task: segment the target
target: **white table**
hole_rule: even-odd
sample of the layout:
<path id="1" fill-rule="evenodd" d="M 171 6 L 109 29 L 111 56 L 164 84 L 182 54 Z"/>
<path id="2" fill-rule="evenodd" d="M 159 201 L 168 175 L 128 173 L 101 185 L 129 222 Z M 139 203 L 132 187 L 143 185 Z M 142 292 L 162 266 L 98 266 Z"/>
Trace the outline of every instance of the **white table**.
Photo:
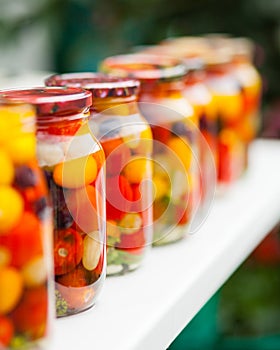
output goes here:
<path id="1" fill-rule="evenodd" d="M 101 295 L 96 305 L 86 312 L 73 316 L 56 320 L 54 325 L 53 338 L 50 350 L 75 350 L 79 349 L 116 350 L 164 350 L 170 344 L 206 302 L 244 260 L 280 218 L 280 142 L 259 140 L 251 148 L 250 166 L 246 175 L 230 189 L 224 197 L 215 199 L 209 216 L 198 232 L 175 244 L 163 247 L 153 248 L 148 255 L 144 265 L 136 271 L 124 276 L 107 278 Z"/>

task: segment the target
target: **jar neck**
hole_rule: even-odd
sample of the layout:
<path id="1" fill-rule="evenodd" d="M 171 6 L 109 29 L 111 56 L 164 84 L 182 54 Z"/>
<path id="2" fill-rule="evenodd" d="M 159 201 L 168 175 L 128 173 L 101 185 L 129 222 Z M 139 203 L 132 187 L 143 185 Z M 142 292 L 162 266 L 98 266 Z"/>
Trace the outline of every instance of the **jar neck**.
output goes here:
<path id="1" fill-rule="evenodd" d="M 247 55 L 243 55 L 239 54 L 241 55 L 236 55 L 233 59 L 233 63 L 236 64 L 252 64 L 252 62 L 251 58 Z"/>
<path id="2" fill-rule="evenodd" d="M 141 82 L 140 97 L 140 98 L 145 95 L 152 95 L 156 97 L 161 97 L 181 95 L 182 92 L 184 88 L 184 82 L 183 77 L 180 79 L 172 80 L 168 81 L 164 80 L 159 80 L 145 81 Z"/>
<path id="3" fill-rule="evenodd" d="M 206 70 L 207 74 L 214 75 L 223 75 L 228 73 L 232 67 L 232 62 L 228 62 L 226 63 L 215 64 L 209 65 L 206 68 Z"/>
<path id="4" fill-rule="evenodd" d="M 134 114 L 138 112 L 138 110 L 136 96 L 137 95 L 134 95 L 126 97 L 100 98 L 95 98 L 93 99 L 93 103 L 90 109 L 91 116 L 92 115 L 96 114 L 94 113 L 113 114 L 125 115 Z M 126 107 L 124 108 L 121 107 Z"/>

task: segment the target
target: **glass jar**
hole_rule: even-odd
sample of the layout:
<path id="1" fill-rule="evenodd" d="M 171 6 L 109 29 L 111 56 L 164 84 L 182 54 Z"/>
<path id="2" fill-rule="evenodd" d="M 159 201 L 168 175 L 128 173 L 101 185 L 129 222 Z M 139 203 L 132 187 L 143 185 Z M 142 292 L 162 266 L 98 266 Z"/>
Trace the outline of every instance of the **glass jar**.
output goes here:
<path id="1" fill-rule="evenodd" d="M 150 46 L 145 46 L 141 49 L 140 53 L 154 54 L 172 57 L 183 60 L 187 69 L 187 73 L 184 80 L 184 85 L 183 94 L 191 104 L 199 123 L 199 131 L 198 138 L 200 162 L 200 189 L 196 196 L 196 202 L 200 201 L 200 216 L 205 216 L 209 210 L 214 196 L 216 184 L 216 171 L 218 163 L 217 150 L 217 146 L 218 142 L 217 137 L 218 132 L 217 127 L 217 113 L 213 97 L 205 82 L 206 74 L 204 62 L 201 58 L 197 57 L 199 53 L 206 49 L 206 40 L 202 38 L 184 37 L 179 38 L 170 39 L 158 45 Z"/>
<path id="2" fill-rule="evenodd" d="M 247 147 L 251 141 L 256 138 L 260 127 L 260 108 L 262 88 L 262 83 L 260 75 L 255 67 L 253 63 L 254 47 L 253 43 L 248 38 L 232 38 L 227 41 L 232 50 L 232 59 L 233 63 L 232 70 L 241 87 L 244 106 L 244 115 L 243 119 L 238 121 L 234 127 L 245 143 Z"/>
<path id="3" fill-rule="evenodd" d="M 199 185 L 198 163 L 196 162 L 198 149 L 197 138 L 198 122 L 193 109 L 183 94 L 186 69 L 185 65 L 180 61 L 172 58 L 156 55 L 132 54 L 106 58 L 101 65 L 101 69 L 112 74 L 132 76 L 141 81 L 139 100 L 139 108 L 151 126 L 154 141 L 153 148 L 153 183 L 155 190 L 153 206 L 153 218 L 154 222 L 153 245 L 161 245 L 177 241 L 184 237 L 188 232 L 190 223 L 193 217 L 198 204 L 195 199 Z"/>
<path id="4" fill-rule="evenodd" d="M 242 175 L 246 167 L 247 149 L 245 144 L 241 136 L 235 126 L 238 122 L 244 120 L 244 107 L 241 87 L 238 81 L 232 71 L 231 55 L 221 50 L 215 50 L 204 57 L 206 62 L 206 67 L 207 75 L 206 82 L 213 96 L 217 111 L 218 127 L 218 166 L 217 170 L 218 180 L 218 193 L 222 193 L 225 189 Z"/>
<path id="5" fill-rule="evenodd" d="M 46 80 L 46 85 L 56 85 L 79 86 L 89 90 L 92 94 L 93 102 L 91 110 L 90 128 L 97 137 L 103 147 L 106 157 L 106 192 L 107 226 L 107 275 L 123 274 L 139 267 L 151 242 L 152 237 L 152 195 L 151 180 L 152 172 L 151 168 L 152 136 L 149 125 L 140 114 L 136 101 L 139 86 L 139 82 L 135 80 L 110 77 L 100 73 L 73 73 L 53 76 Z"/>
<path id="6" fill-rule="evenodd" d="M 102 286 L 105 276 L 105 244 L 106 232 L 105 209 L 105 176 L 103 166 L 105 160 L 104 153 L 99 143 L 92 134 L 88 126 L 88 113 L 92 100 L 90 92 L 76 88 L 43 88 L 38 88 L 4 91 L 3 95 L 16 100 L 24 100 L 35 105 L 37 112 L 37 154 L 40 166 L 44 171 L 51 194 L 53 205 L 54 229 L 54 260 L 56 307 L 56 313 L 58 317 L 77 313 L 89 308 L 93 305 Z"/>
<path id="7" fill-rule="evenodd" d="M 208 40 L 211 47 L 219 56 L 219 52 L 226 52 L 230 59 L 230 63 L 227 68 L 228 72 L 237 82 L 240 88 L 243 105 L 242 113 L 237 117 L 230 121 L 230 125 L 242 141 L 245 148 L 245 153 L 244 168 L 246 168 L 248 163 L 248 147 L 250 143 L 256 136 L 258 132 L 260 124 L 260 108 L 262 84 L 260 76 L 253 64 L 254 46 L 252 42 L 247 38 L 235 38 L 224 35 L 210 35 Z"/>
<path id="8" fill-rule="evenodd" d="M 212 199 L 214 194 L 216 183 L 216 171 L 218 164 L 218 133 L 217 112 L 214 99 L 209 89 L 206 84 L 206 73 L 203 61 L 198 58 L 184 58 L 184 61 L 188 69 L 188 73 L 185 78 L 184 96 L 188 99 L 193 107 L 199 122 L 199 130 L 201 134 L 199 138 L 201 174 L 201 189 L 202 203 L 205 204 L 205 209 L 209 205 L 208 201 Z"/>
<path id="9" fill-rule="evenodd" d="M 53 283 L 51 251 L 52 239 L 52 226 L 51 213 L 47 198 L 47 189 L 44 177 L 38 166 L 35 154 L 35 110 L 29 104 L 14 103 L 0 99 L 0 166 L 1 170 L 0 181 L 0 349 L 46 349 L 50 334 L 50 328 L 54 312 L 52 303 Z"/>

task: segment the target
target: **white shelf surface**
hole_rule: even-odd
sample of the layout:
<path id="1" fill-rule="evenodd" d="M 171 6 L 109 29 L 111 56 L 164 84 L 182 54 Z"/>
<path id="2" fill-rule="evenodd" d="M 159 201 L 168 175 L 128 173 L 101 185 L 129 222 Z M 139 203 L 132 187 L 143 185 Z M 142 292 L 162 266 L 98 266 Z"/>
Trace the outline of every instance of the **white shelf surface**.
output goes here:
<path id="1" fill-rule="evenodd" d="M 246 174 L 222 197 L 215 199 L 210 214 L 198 232 L 175 244 L 162 247 L 153 248 L 147 256 L 144 265 L 136 271 L 124 276 L 107 278 L 98 301 L 94 307 L 84 313 L 56 320 L 54 326 L 53 339 L 49 350 L 97 349 L 102 350 L 141 350 L 146 349 L 165 350 L 206 302 L 228 278 L 280 219 L 280 141 L 257 140 L 252 146 L 250 152 L 250 165 Z"/>

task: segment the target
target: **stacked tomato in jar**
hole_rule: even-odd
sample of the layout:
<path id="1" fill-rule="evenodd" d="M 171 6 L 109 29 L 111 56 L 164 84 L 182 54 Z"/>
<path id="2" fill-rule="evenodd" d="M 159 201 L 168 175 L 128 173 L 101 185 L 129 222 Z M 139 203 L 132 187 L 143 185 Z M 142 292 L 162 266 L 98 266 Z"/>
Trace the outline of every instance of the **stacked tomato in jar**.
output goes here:
<path id="1" fill-rule="evenodd" d="M 52 228 L 47 199 L 47 190 L 43 176 L 38 167 L 35 155 L 35 112 L 31 106 L 26 104 L 13 104 L 9 102 L 0 101 L 0 167 L 1 171 L 0 178 L 0 349 L 17 348 L 26 348 L 32 346 L 40 346 L 48 337 L 52 302 L 48 297 L 53 293 L 51 282 L 51 270 L 52 266 L 50 256 Z"/>
<path id="2" fill-rule="evenodd" d="M 90 113 L 89 127 L 101 143 L 106 157 L 106 198 L 107 220 L 107 275 L 123 274 L 140 266 L 151 241 L 152 231 L 152 210 L 151 181 L 152 171 L 151 167 L 152 137 L 150 127 L 141 115 L 137 106 L 136 100 L 139 87 L 139 82 L 133 79 L 123 79 L 95 73 L 73 73 L 52 76 L 46 81 L 47 85 L 81 86 L 91 92 L 93 101 Z"/>
<path id="3" fill-rule="evenodd" d="M 197 134 L 198 130 L 198 121 L 190 104 L 183 94 L 186 67 L 181 61 L 173 58 L 156 55 L 133 54 L 108 57 L 103 61 L 101 67 L 104 71 L 121 76 L 132 76 L 141 82 L 139 98 L 139 108 L 151 127 L 153 138 L 153 184 L 154 188 L 153 217 L 154 224 L 153 245 L 160 245 L 174 242 L 181 239 L 188 233 L 188 229 L 194 215 L 196 205 L 195 194 L 199 185 L 197 156 L 198 148 Z"/>
<path id="4" fill-rule="evenodd" d="M 216 114 L 217 132 L 217 171 L 218 189 L 223 191 L 243 174 L 246 169 L 248 161 L 248 147 L 251 141 L 256 137 L 258 126 L 260 121 L 259 108 L 261 85 L 260 77 L 252 63 L 253 45 L 249 40 L 240 38 L 232 38 L 228 36 L 220 35 L 207 35 L 203 37 L 184 37 L 166 40 L 159 47 L 162 52 L 169 52 L 178 57 L 190 59 L 190 57 L 201 58 L 205 64 L 206 78 L 204 82 L 212 94 L 213 110 Z"/>
<path id="5" fill-rule="evenodd" d="M 79 312 L 92 306 L 102 286 L 105 275 L 105 207 L 105 189 L 103 168 L 104 154 L 100 145 L 91 133 L 87 125 L 88 110 L 91 104 L 91 94 L 81 89 L 47 88 L 33 88 L 14 90 L 2 91 L 1 95 L 15 101 L 24 100 L 35 105 L 37 113 L 37 153 L 39 164 L 43 170 L 47 181 L 51 196 L 53 208 L 54 229 L 53 246 L 56 295 L 56 310 L 57 316 L 63 316 Z"/>

